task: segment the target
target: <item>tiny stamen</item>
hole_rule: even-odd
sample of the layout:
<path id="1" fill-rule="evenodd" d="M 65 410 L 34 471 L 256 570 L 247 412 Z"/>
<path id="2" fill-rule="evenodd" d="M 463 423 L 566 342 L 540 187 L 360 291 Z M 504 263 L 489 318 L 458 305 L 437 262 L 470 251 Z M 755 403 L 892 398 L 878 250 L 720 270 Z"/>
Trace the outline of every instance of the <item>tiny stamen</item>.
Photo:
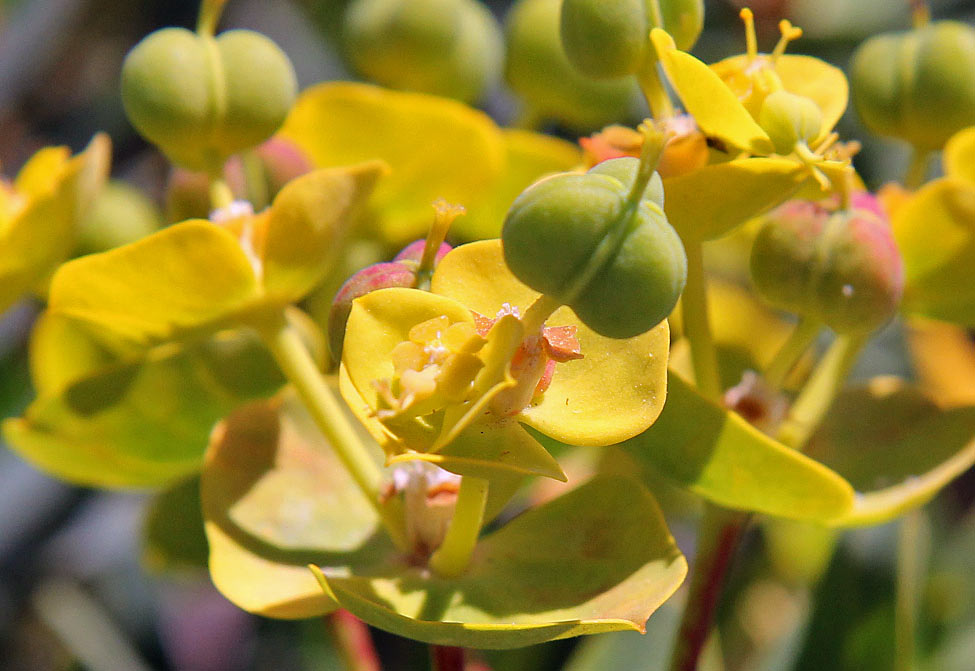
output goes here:
<path id="1" fill-rule="evenodd" d="M 749 61 L 754 60 L 758 54 L 756 33 L 753 12 L 748 8 L 744 8 L 740 11 L 739 15 L 745 25 L 746 50 Z"/>
<path id="2" fill-rule="evenodd" d="M 770 55 L 770 57 L 773 62 L 784 53 L 789 43 L 798 39 L 802 36 L 803 32 L 801 28 L 793 26 L 790 21 L 783 19 L 779 24 L 779 28 L 781 33 L 781 37 Z"/>

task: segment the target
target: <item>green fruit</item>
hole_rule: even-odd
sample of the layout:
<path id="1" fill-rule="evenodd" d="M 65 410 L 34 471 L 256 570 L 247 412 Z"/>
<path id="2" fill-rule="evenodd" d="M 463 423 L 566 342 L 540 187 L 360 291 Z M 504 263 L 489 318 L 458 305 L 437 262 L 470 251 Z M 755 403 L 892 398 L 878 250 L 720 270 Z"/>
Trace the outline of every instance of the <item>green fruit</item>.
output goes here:
<path id="1" fill-rule="evenodd" d="M 656 27 L 661 27 L 671 33 L 679 49 L 688 50 L 693 46 L 703 26 L 704 9 L 702 0 L 658 0 L 663 26 L 655 20 L 651 0 L 563 0 L 560 20 L 562 45 L 571 63 L 588 76 L 600 78 L 621 76 L 638 72 L 653 55 L 653 48 L 649 40 L 649 32 Z"/>
<path id="2" fill-rule="evenodd" d="M 528 286 L 570 306 L 589 327 L 607 337 L 626 338 L 648 331 L 670 314 L 685 285 L 686 259 L 680 238 L 666 220 L 651 182 L 637 202 L 630 201 L 636 159 L 608 160 L 585 175 L 564 174 L 545 179 L 528 188 L 516 199 L 507 216 L 502 233 L 505 259 L 512 272 Z"/>
<path id="3" fill-rule="evenodd" d="M 130 51 L 123 64 L 121 89 L 124 107 L 131 122 L 142 135 L 155 144 L 175 163 L 192 170 L 211 171 L 219 168 L 230 155 L 263 142 L 278 129 L 293 104 L 297 90 L 295 74 L 288 57 L 269 39 L 250 30 L 230 30 L 214 38 L 196 34 L 182 28 L 167 28 L 150 34 Z"/>
<path id="4" fill-rule="evenodd" d="M 106 251 L 135 241 L 157 230 L 161 225 L 161 217 L 157 207 L 139 189 L 119 180 L 110 180 L 103 188 L 93 203 L 88 213 L 80 224 L 76 253 L 80 255 Z"/>
<path id="5" fill-rule="evenodd" d="M 751 257 L 751 273 L 753 282 L 760 295 L 775 306 L 821 321 L 838 333 L 867 333 L 889 321 L 896 312 L 903 292 L 904 282 L 903 264 L 888 224 L 875 213 L 865 209 L 846 210 L 832 213 L 814 202 L 793 201 L 768 214 L 754 241 Z"/>
<path id="6" fill-rule="evenodd" d="M 583 75 L 570 63 L 562 48 L 559 32 L 559 16 L 561 0 L 520 0 L 510 9 L 505 21 L 507 48 L 505 71 L 506 81 L 532 112 L 543 118 L 556 120 L 576 130 L 585 131 L 616 123 L 632 115 L 638 95 L 636 84 L 627 78 L 598 81 Z"/>
<path id="7" fill-rule="evenodd" d="M 451 97 L 467 102 L 477 102 L 499 81 L 503 49 L 501 30 L 492 14 L 476 0 L 356 0 L 349 7 L 345 16 L 343 33 L 348 61 L 364 77 L 389 87 Z"/>
<path id="8" fill-rule="evenodd" d="M 975 27 L 952 21 L 941 21 L 910 31 L 879 35 L 864 42 L 854 54 L 850 69 L 852 98 L 858 112 L 865 125 L 874 133 L 906 140 L 923 152 L 940 149 L 952 134 L 975 123 Z"/>
<path id="9" fill-rule="evenodd" d="M 777 91 L 768 95 L 763 101 L 759 116 L 759 124 L 771 139 L 777 153 L 784 155 L 791 154 L 799 142 L 808 145 L 819 136 L 822 125 L 822 113 L 816 103 L 809 98 L 784 91 Z"/>
<path id="10" fill-rule="evenodd" d="M 602 161 L 588 171 L 589 174 L 602 174 L 613 177 L 623 184 L 628 194 L 639 172 L 640 160 L 634 157 L 624 157 Z M 644 191 L 642 197 L 656 203 L 660 207 L 664 207 L 664 189 L 661 176 L 655 172 Z"/>

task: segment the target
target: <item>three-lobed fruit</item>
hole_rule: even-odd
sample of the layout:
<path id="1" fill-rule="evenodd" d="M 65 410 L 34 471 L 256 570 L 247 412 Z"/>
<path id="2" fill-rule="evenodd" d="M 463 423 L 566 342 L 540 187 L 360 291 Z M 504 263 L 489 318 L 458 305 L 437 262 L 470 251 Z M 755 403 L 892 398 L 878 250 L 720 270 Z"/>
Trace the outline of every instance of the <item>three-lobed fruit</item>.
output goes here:
<path id="1" fill-rule="evenodd" d="M 822 112 L 814 101 L 807 97 L 780 90 L 768 95 L 763 101 L 759 115 L 759 124 L 771 139 L 777 153 L 787 155 L 793 152 L 797 144 L 809 145 L 819 136 L 822 126 Z"/>
<path id="2" fill-rule="evenodd" d="M 663 28 L 672 35 L 679 50 L 689 50 L 697 40 L 703 26 L 704 9 L 702 0 L 659 0 L 660 24 L 656 19 L 651 0 L 564 0 L 561 8 L 560 23 L 562 44 L 569 61 L 582 72 L 589 76 L 598 78 L 615 77 L 636 73 L 647 63 L 654 51 L 648 34 L 654 28 Z"/>
<path id="3" fill-rule="evenodd" d="M 754 241 L 751 256 L 751 273 L 753 282 L 760 295 L 775 306 L 821 321 L 838 333 L 866 333 L 878 328 L 891 319 L 898 309 L 904 286 L 904 267 L 888 223 L 870 209 L 854 209 L 832 212 L 818 203 L 793 200 L 767 215 Z"/>
<path id="4" fill-rule="evenodd" d="M 561 0 L 519 0 L 510 8 L 505 21 L 505 32 L 507 47 L 504 75 L 509 86 L 525 103 L 532 113 L 547 119 L 554 119 L 576 130 L 588 130 L 601 127 L 632 115 L 638 93 L 635 83 L 625 78 L 598 80 L 585 76 L 572 66 L 562 48 L 559 30 L 559 16 Z"/>
<path id="5" fill-rule="evenodd" d="M 192 170 L 211 171 L 219 168 L 230 155 L 261 143 L 276 131 L 292 106 L 297 92 L 295 73 L 288 57 L 267 37 L 249 30 L 231 30 L 214 37 L 197 34 L 181 28 L 166 28 L 150 34 L 130 51 L 123 64 L 121 87 L 123 103 L 130 121 L 141 134 L 160 148 L 174 163 Z"/>
<path id="6" fill-rule="evenodd" d="M 951 135 L 964 127 L 975 125 L 975 27 L 954 21 L 938 21 L 910 31 L 881 34 L 865 41 L 854 54 L 850 68 L 852 98 L 859 115 L 867 127 L 876 134 L 898 138 L 909 142 L 921 151 L 939 150 Z"/>
<path id="7" fill-rule="evenodd" d="M 500 28 L 490 11 L 476 0 L 355 0 L 348 7 L 342 26 L 346 55 L 353 68 L 366 78 L 389 87 L 450 97 L 471 103 L 480 100 L 500 79 L 503 45 Z"/>
<path id="8" fill-rule="evenodd" d="M 526 189 L 514 202 L 506 218 L 502 234 L 506 262 L 514 274 L 528 286 L 570 306 L 585 324 L 607 337 L 626 338 L 648 331 L 670 314 L 686 282 L 686 258 L 680 238 L 668 222 L 659 203 L 663 193 L 652 181 L 635 200 L 630 194 L 639 161 L 634 158 L 623 158 L 601 163 L 586 174 L 561 174 L 543 180 Z"/>

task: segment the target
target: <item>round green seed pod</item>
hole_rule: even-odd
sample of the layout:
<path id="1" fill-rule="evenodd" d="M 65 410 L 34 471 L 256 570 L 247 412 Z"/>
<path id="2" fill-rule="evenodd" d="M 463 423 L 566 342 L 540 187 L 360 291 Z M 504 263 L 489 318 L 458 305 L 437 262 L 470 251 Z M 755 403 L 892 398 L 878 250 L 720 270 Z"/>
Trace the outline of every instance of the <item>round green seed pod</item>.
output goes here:
<path id="1" fill-rule="evenodd" d="M 614 222 L 622 216 L 624 207 L 623 186 L 618 180 L 602 175 L 560 174 L 541 181 L 526 189 L 512 204 L 503 226 L 502 237 L 506 262 L 517 277 L 531 288 L 568 303 L 573 297 L 570 292 L 575 279 L 583 270 Z"/>
<path id="2" fill-rule="evenodd" d="M 798 143 L 809 144 L 819 136 L 822 125 L 822 113 L 816 103 L 807 97 L 783 91 L 777 91 L 768 95 L 763 102 L 759 116 L 759 124 L 772 141 L 777 153 L 784 155 L 791 154 Z"/>
<path id="3" fill-rule="evenodd" d="M 751 274 L 754 285 L 763 298 L 777 307 L 820 320 L 838 333 L 866 333 L 878 328 L 891 319 L 898 309 L 904 286 L 903 264 L 888 224 L 874 213 L 864 209 L 846 210 L 832 213 L 815 203 L 795 200 L 768 214 L 754 241 L 751 257 Z"/>
<path id="4" fill-rule="evenodd" d="M 685 287 L 687 270 L 684 248 L 678 235 L 656 203 L 643 200 L 628 225 L 629 231 L 616 254 L 593 278 L 582 292 L 570 305 L 582 321 L 603 335 L 616 338 L 627 338 L 646 332 L 668 317 Z"/>
<path id="5" fill-rule="evenodd" d="M 214 38 L 196 34 L 182 28 L 166 28 L 150 34 L 130 51 L 123 64 L 121 88 L 124 107 L 131 122 L 142 135 L 155 144 L 175 163 L 192 170 L 210 171 L 219 166 L 232 154 L 261 143 L 278 129 L 293 104 L 297 91 L 297 84 L 293 68 L 288 58 L 271 40 L 251 30 L 230 30 Z"/>
<path id="6" fill-rule="evenodd" d="M 940 149 L 952 134 L 975 123 L 975 27 L 953 21 L 939 21 L 911 31 L 883 34 L 865 41 L 854 54 L 850 67 L 852 100 L 863 122 L 874 133 L 906 140 L 923 152 Z"/>
<path id="7" fill-rule="evenodd" d="M 156 205 L 138 189 L 120 180 L 110 180 L 101 190 L 79 227 L 76 251 L 78 255 L 102 252 L 133 242 L 157 230 L 162 225 L 162 217 Z"/>
<path id="8" fill-rule="evenodd" d="M 678 48 L 688 51 L 695 42 L 703 26 L 704 9 L 702 0 L 658 0 L 663 26 L 655 20 L 650 3 L 646 0 L 563 0 L 560 18 L 562 44 L 569 61 L 582 72 L 589 76 L 598 78 L 615 77 L 636 73 L 653 53 L 648 34 L 654 27 L 662 27 L 673 36 Z"/>
<path id="9" fill-rule="evenodd" d="M 640 160 L 634 157 L 621 157 L 602 161 L 589 170 L 587 174 L 603 174 L 617 179 L 624 187 L 622 194 L 627 196 L 639 172 Z M 646 187 L 642 197 L 655 203 L 662 208 L 664 204 L 664 189 L 661 176 L 655 172 Z"/>
<path id="10" fill-rule="evenodd" d="M 585 175 L 563 174 L 543 180 L 528 188 L 516 199 L 505 220 L 502 235 L 505 259 L 512 272 L 528 286 L 570 306 L 589 327 L 605 336 L 617 338 L 633 337 L 652 328 L 671 313 L 686 281 L 686 258 L 680 238 L 668 222 L 659 204 L 647 196 L 653 191 L 649 185 L 638 202 L 628 201 L 633 179 L 630 162 L 606 162 Z"/>
<path id="11" fill-rule="evenodd" d="M 467 102 L 476 102 L 499 81 L 503 54 L 503 42 L 499 25 L 487 8 L 474 0 L 356 0 L 348 6 L 343 25 L 346 56 L 352 67 L 364 77 L 389 87 L 451 97 Z"/>
<path id="12" fill-rule="evenodd" d="M 569 61 L 561 45 L 559 22 L 561 0 L 521 0 L 513 5 L 506 16 L 505 27 L 507 50 L 504 75 L 509 86 L 525 102 L 532 112 L 541 117 L 556 120 L 578 131 L 589 131 L 633 116 L 639 94 L 636 83 L 628 78 L 595 80 L 580 73 Z"/>

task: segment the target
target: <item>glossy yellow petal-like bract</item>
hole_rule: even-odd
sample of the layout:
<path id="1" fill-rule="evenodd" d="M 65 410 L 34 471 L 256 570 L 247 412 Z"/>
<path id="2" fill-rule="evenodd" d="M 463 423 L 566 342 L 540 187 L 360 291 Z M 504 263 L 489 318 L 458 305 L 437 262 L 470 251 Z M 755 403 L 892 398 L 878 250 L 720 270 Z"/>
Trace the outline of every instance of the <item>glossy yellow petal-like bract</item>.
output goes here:
<path id="1" fill-rule="evenodd" d="M 485 649 L 520 647 L 555 639 L 620 630 L 643 631 L 647 617 L 674 593 L 686 574 L 687 563 L 678 550 L 650 493 L 632 479 L 599 477 L 558 498 L 528 512 L 481 539 L 468 569 L 455 579 L 432 576 L 424 568 L 405 568 L 391 561 L 347 573 L 324 565 L 312 567 L 325 593 L 368 624 L 423 642 Z"/>
<path id="2" fill-rule="evenodd" d="M 475 242 L 457 247 L 444 257 L 436 269 L 431 282 L 431 290 L 439 295 L 448 297 L 489 318 L 494 318 L 505 303 L 519 310 L 522 315 L 541 294 L 518 280 L 508 269 L 503 259 L 501 241 L 496 239 Z"/>
<path id="3" fill-rule="evenodd" d="M 106 135 L 96 135 L 86 150 L 67 160 L 67 149 L 49 148 L 41 151 L 25 165 L 17 179 L 20 191 L 10 198 L 21 202 L 0 219 L 0 313 L 26 292 L 41 289 L 56 266 L 67 258 L 75 246 L 77 229 L 87 208 L 107 177 L 110 159 L 110 142 Z"/>
<path id="4" fill-rule="evenodd" d="M 666 196 L 664 209 L 670 223 L 684 239 L 703 241 L 723 236 L 738 226 L 785 201 L 809 179 L 808 169 L 797 161 L 779 158 L 748 158 L 706 166 L 690 173 L 663 181 Z"/>
<path id="5" fill-rule="evenodd" d="M 968 326 L 975 326 L 975 283 L 971 280 L 975 264 L 975 184 L 964 179 L 948 177 L 927 184 L 897 210 L 892 221 L 893 232 L 905 266 L 905 287 L 902 310 L 908 313 L 940 319 Z"/>
<path id="6" fill-rule="evenodd" d="M 737 414 L 707 400 L 677 374 L 671 374 L 668 401 L 658 421 L 645 432 L 625 443 L 627 450 L 655 471 L 711 501 L 730 508 L 759 512 L 787 518 L 826 522 L 848 514 L 854 504 L 854 491 L 850 484 L 834 471 L 765 435 Z"/>
<path id="7" fill-rule="evenodd" d="M 969 127 L 958 132 L 949 139 L 943 150 L 943 160 L 945 172 L 948 176 L 963 179 L 975 185 L 975 127 Z"/>
<path id="8" fill-rule="evenodd" d="M 62 266 L 51 283 L 50 309 L 89 323 L 104 331 L 143 347 L 217 329 L 227 325 L 261 298 L 262 292 L 250 261 L 233 235 L 208 221 L 192 220 L 171 227 L 129 245 L 102 253 L 79 258 Z"/>
<path id="9" fill-rule="evenodd" d="M 70 150 L 63 146 L 42 148 L 31 157 L 20 170 L 14 182 L 14 187 L 16 191 L 28 198 L 39 196 L 48 191 L 54 186 L 70 157 Z"/>
<path id="10" fill-rule="evenodd" d="M 285 302 L 297 301 L 319 283 L 334 261 L 335 252 L 352 231 L 355 222 L 380 177 L 388 173 L 388 168 L 381 161 L 371 161 L 354 166 L 317 170 L 297 178 L 288 183 L 275 198 L 269 210 L 266 235 L 263 251 L 263 286 L 268 295 Z"/>
<path id="11" fill-rule="evenodd" d="M 337 566 L 389 551 L 388 541 L 381 536 L 376 513 L 353 482 L 292 392 L 284 392 L 274 400 L 246 405 L 234 412 L 215 430 L 205 460 L 200 484 L 207 537 L 210 547 L 210 572 L 215 585 L 226 597 L 243 609 L 266 616 L 290 619 L 316 616 L 335 610 L 336 604 L 323 593 L 305 566 L 311 561 Z"/>
<path id="12" fill-rule="evenodd" d="M 699 127 L 707 136 L 716 137 L 731 146 L 755 154 L 769 154 L 774 152 L 771 140 L 725 83 L 705 64 L 689 54 L 677 50 L 671 37 L 660 29 L 655 29 L 650 33 L 663 68 L 688 113 L 693 116 Z"/>
<path id="13" fill-rule="evenodd" d="M 381 159 L 390 165 L 392 172 L 378 187 L 371 203 L 381 237 L 390 244 L 402 244 L 423 236 L 431 220 L 430 204 L 439 198 L 471 208 L 499 177 L 504 165 L 504 146 L 500 131 L 487 115 L 455 101 L 422 94 L 391 91 L 368 85 L 351 83 L 325 83 L 310 88 L 301 94 L 279 134 L 292 141 L 318 165 L 324 167 Z"/>
<path id="14" fill-rule="evenodd" d="M 568 307 L 562 307 L 547 320 L 547 326 L 574 325 L 584 358 L 557 364 L 550 386 L 539 399 L 520 412 L 519 419 L 561 442 L 580 445 L 610 445 L 634 436 L 650 426 L 662 408 L 666 394 L 666 373 L 669 333 L 666 321 L 646 333 L 630 339 L 614 339 L 600 336 L 584 325 Z M 491 318 L 507 303 L 524 313 L 540 294 L 518 281 L 505 265 L 500 240 L 487 240 L 458 247 L 445 257 L 434 274 L 431 290 L 454 299 Z"/>

